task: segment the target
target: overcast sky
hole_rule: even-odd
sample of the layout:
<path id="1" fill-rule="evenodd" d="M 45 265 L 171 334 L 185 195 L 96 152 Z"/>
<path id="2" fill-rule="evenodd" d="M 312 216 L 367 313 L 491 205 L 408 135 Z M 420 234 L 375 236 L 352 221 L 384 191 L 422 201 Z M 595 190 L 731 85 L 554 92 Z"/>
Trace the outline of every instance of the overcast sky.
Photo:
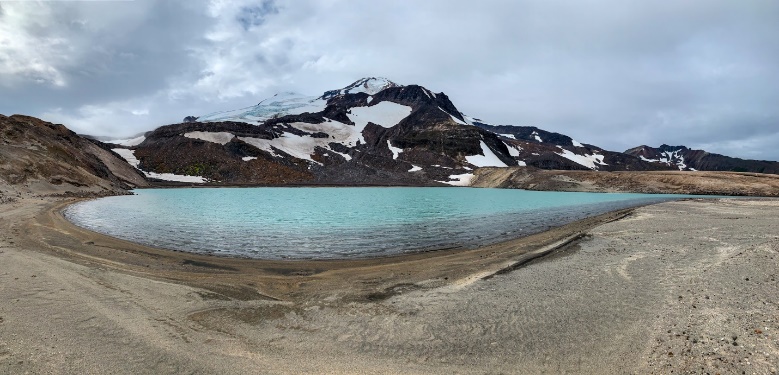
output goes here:
<path id="1" fill-rule="evenodd" d="M 462 112 L 495 124 L 530 125 L 572 136 L 577 140 L 620 152 L 637 145 L 681 144 L 737 157 L 779 160 L 779 0 L 686 0 L 682 1 L 576 0 L 503 1 L 403 0 L 381 1 L 298 0 L 280 1 L 185 0 L 139 1 L 0 1 L 0 114 L 27 114 L 63 124 L 82 134 L 124 136 L 181 121 L 182 117 L 250 106 L 282 90 L 314 95 L 342 87 L 364 76 L 384 76 L 400 84 L 420 84 L 436 92 L 445 92 Z"/>

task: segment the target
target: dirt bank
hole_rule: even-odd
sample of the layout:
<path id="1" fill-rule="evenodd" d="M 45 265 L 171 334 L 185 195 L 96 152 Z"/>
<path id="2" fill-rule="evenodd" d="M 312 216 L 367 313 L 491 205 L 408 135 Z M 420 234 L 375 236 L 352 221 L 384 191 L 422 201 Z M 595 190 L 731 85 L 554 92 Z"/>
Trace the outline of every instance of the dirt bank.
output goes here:
<path id="1" fill-rule="evenodd" d="M 686 194 L 775 197 L 779 195 L 779 176 L 768 174 L 725 172 L 652 171 L 630 172 L 578 171 L 545 170 L 522 167 L 513 168 L 480 168 L 474 172 L 473 187 L 491 187 L 549 191 L 613 192 L 663 194 Z"/>

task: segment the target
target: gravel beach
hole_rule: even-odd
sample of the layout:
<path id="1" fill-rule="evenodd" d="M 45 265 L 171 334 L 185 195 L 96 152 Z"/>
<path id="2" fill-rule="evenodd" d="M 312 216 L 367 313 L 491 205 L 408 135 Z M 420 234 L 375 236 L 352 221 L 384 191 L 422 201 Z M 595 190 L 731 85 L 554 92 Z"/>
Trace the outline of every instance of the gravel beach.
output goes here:
<path id="1" fill-rule="evenodd" d="M 779 369 L 779 201 L 764 199 L 721 199 L 676 201 L 613 213 L 521 239 L 479 249 L 347 262 L 272 262 L 218 259 L 143 247 L 82 230 L 64 221 L 58 212 L 65 202 L 51 198 L 25 198 L 0 205 L 0 368 L 0 373 L 158 373 L 419 373 L 551 373 L 628 373 L 775 374 Z"/>

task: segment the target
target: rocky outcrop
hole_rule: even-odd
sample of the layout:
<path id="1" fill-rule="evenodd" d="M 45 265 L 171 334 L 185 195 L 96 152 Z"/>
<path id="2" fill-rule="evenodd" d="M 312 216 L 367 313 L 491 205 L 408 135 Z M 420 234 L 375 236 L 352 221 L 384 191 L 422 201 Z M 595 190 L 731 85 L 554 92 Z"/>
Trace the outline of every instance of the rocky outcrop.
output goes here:
<path id="1" fill-rule="evenodd" d="M 110 146 L 99 141 L 84 138 L 69 130 L 63 125 L 49 123 L 33 117 L 20 115 L 6 116 L 0 115 L 0 187 L 0 195 L 9 196 L 24 194 L 97 196 L 102 195 L 123 194 L 128 189 L 149 185 L 142 174 L 127 164 L 121 157 L 110 150 Z"/>

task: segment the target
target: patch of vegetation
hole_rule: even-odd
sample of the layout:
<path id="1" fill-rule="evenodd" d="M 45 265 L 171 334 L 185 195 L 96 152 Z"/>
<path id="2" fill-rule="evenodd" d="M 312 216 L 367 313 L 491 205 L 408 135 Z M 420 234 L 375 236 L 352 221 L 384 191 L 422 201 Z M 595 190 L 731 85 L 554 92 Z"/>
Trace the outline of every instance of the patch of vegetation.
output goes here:
<path id="1" fill-rule="evenodd" d="M 199 176 L 205 176 L 212 168 L 206 164 L 200 163 L 196 163 L 188 166 L 184 168 L 182 172 L 186 175 Z"/>

